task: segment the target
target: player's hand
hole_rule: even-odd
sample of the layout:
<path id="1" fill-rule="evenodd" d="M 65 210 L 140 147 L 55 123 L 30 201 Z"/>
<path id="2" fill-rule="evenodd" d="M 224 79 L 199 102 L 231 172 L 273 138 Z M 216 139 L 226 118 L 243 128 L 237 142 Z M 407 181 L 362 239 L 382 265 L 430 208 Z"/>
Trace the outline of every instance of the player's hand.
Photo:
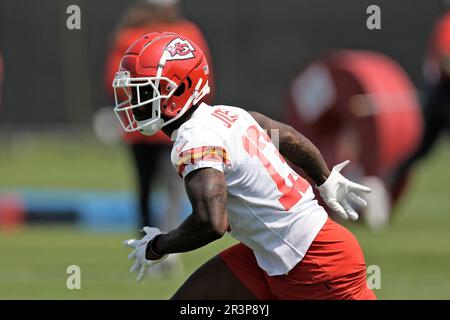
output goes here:
<path id="1" fill-rule="evenodd" d="M 169 255 L 165 255 L 158 260 L 146 260 L 146 250 L 149 243 L 158 235 L 162 233 L 158 228 L 144 227 L 143 230 L 146 234 L 142 239 L 138 240 L 134 239 L 126 240 L 122 243 L 126 246 L 135 249 L 128 255 L 128 259 L 130 260 L 134 259 L 135 261 L 132 267 L 130 268 L 130 272 L 137 272 L 137 282 L 141 282 L 144 277 L 148 268 L 164 260 Z"/>
<path id="2" fill-rule="evenodd" d="M 363 207 L 367 206 L 367 202 L 357 194 L 360 192 L 364 192 L 368 193 L 372 190 L 365 186 L 353 182 L 345 178 L 340 172 L 349 162 L 349 159 L 333 167 L 331 173 L 325 182 L 321 185 L 317 187 L 323 199 L 328 206 L 339 214 L 342 218 L 346 219 L 357 220 L 359 215 L 357 213 L 350 204 L 349 201 Z"/>

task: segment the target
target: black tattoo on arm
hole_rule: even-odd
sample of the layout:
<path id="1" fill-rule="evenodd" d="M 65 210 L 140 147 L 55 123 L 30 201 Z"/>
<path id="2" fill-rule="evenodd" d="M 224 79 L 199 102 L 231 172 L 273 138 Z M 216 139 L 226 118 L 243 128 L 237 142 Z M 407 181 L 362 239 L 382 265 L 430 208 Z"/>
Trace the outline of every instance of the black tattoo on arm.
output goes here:
<path id="1" fill-rule="evenodd" d="M 313 179 L 316 185 L 320 185 L 326 180 L 330 173 L 330 171 L 320 152 L 314 144 L 308 139 L 292 127 L 286 124 L 271 119 L 257 112 L 249 112 L 263 129 L 267 130 L 270 137 L 273 129 L 279 131 L 279 152 L 290 161 L 304 170 L 307 175 Z"/>
<path id="2" fill-rule="evenodd" d="M 151 251 L 159 255 L 162 255 L 170 253 L 183 252 L 194 250 L 222 237 L 228 228 L 228 219 L 226 206 L 227 198 L 227 188 L 225 178 L 223 173 L 213 168 L 204 168 L 191 172 L 185 179 L 185 185 L 187 193 L 193 208 L 193 212 L 184 221 L 179 227 L 165 234 L 160 235 L 152 241 L 151 249 L 147 251 L 147 258 L 152 259 L 158 258 L 151 255 Z"/>

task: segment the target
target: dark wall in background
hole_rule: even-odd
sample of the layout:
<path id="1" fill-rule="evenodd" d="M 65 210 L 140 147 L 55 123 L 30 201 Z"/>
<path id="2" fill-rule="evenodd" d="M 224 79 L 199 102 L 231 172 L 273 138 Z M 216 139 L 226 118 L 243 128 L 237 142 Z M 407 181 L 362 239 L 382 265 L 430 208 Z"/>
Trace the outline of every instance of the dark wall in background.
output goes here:
<path id="1" fill-rule="evenodd" d="M 410 75 L 417 86 L 422 87 L 422 61 L 427 40 L 435 20 L 444 11 L 440 0 L 413 1 L 403 0 L 366 1 L 362 0 L 317 0 L 313 1 L 291 0 L 229 0 L 225 1 L 203 0 L 185 0 L 182 5 L 186 16 L 201 25 L 210 43 L 217 79 L 217 102 L 247 107 L 265 112 L 275 117 L 280 116 L 289 82 L 301 66 L 325 50 L 333 48 L 371 49 L 383 52 L 398 61 Z M 88 124 L 94 110 L 111 103 L 104 94 L 103 83 L 104 58 L 107 48 L 108 38 L 121 14 L 132 1 L 118 0 L 0 0 L 0 49 L 3 53 L 5 65 L 5 75 L 3 101 L 0 111 L 0 126 L 43 125 L 67 123 L 76 124 Z M 82 31 L 69 31 L 65 26 L 67 16 L 66 9 L 69 4 L 78 4 L 82 11 Z M 371 31 L 366 28 L 366 9 L 371 3 L 381 6 L 382 30 Z"/>

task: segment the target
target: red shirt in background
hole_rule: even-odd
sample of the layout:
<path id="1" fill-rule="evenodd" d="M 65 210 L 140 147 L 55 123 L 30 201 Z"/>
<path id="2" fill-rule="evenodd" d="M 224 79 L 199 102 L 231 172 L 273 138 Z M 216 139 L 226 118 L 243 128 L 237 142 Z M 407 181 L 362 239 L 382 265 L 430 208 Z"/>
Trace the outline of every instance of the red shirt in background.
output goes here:
<path id="1" fill-rule="evenodd" d="M 173 32 L 190 39 L 196 43 L 203 51 L 208 61 L 210 69 L 209 84 L 210 82 L 211 92 L 206 98 L 205 103 L 211 103 L 214 95 L 214 79 L 212 74 L 211 59 L 207 43 L 200 29 L 193 23 L 187 20 L 181 20 L 180 22 L 174 23 L 154 23 L 138 28 L 125 28 L 119 31 L 113 41 L 113 45 L 107 58 L 105 81 L 105 85 L 109 96 L 114 100 L 114 92 L 112 84 L 115 74 L 119 69 L 120 62 L 124 53 L 133 42 L 146 34 L 153 32 L 162 31 Z M 170 139 L 161 131 L 152 136 L 145 136 L 138 132 L 127 133 L 123 131 L 124 140 L 129 143 L 135 143 L 142 142 L 158 144 L 171 144 Z"/>

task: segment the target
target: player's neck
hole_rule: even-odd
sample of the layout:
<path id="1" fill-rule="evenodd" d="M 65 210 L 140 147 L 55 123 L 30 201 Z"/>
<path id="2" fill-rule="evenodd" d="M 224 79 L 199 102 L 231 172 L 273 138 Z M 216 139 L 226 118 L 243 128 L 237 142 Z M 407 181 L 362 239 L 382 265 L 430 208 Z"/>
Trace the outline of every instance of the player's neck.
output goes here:
<path id="1" fill-rule="evenodd" d="M 198 106 L 192 106 L 185 114 L 175 121 L 162 128 L 163 133 L 169 137 L 170 138 L 171 137 L 173 132 L 178 129 L 181 125 L 191 118 Z"/>

